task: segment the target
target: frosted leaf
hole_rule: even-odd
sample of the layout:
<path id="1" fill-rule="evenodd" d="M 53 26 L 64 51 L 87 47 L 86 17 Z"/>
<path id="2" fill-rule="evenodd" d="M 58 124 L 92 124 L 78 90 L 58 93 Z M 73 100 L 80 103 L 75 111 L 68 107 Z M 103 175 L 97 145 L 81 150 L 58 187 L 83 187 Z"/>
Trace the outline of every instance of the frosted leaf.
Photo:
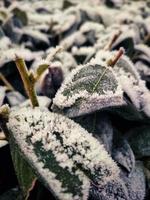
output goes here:
<path id="1" fill-rule="evenodd" d="M 93 7 L 94 6 L 89 4 L 92 3 L 94 3 L 95 2 L 96 4 L 96 0 L 93 1 L 89 1 L 88 6 L 86 2 L 85 4 L 85 1 L 80 2 L 82 1 L 79 2 L 84 3 L 84 5 L 79 5 L 79 8 L 81 13 L 84 17 L 83 20 L 85 20 L 84 22 L 86 23 L 86 20 L 89 20 L 89 22 L 91 21 L 101 23 L 101 18 L 99 10 L 99 8 L 97 8 L 97 5 Z"/>
<path id="2" fill-rule="evenodd" d="M 142 163 L 138 161 L 137 160 L 136 165 L 134 171 L 131 173 L 129 177 L 122 173 L 121 177 L 125 184 L 128 190 L 129 198 L 131 200 L 144 200 L 145 194 L 146 185 L 145 181 L 145 177 Z"/>
<path id="3" fill-rule="evenodd" d="M 9 38 L 5 36 L 1 38 L 0 39 L 0 50 L 4 50 L 3 51 L 10 47 L 11 46 L 11 42 Z"/>
<path id="4" fill-rule="evenodd" d="M 122 28 L 121 31 L 122 29 L 122 33 L 119 37 L 114 43 L 112 46 L 112 49 L 119 49 L 120 47 L 124 47 L 126 54 L 127 55 L 131 57 L 133 55 L 134 51 L 134 40 L 138 40 L 136 38 L 138 37 L 139 40 L 139 33 L 138 36 L 136 36 L 137 32 L 133 31 L 130 27 L 130 30 L 128 26 L 126 29 Z"/>
<path id="5" fill-rule="evenodd" d="M 150 70 L 149 65 L 143 63 L 141 59 L 140 58 L 141 61 L 136 62 L 135 65 L 136 68 L 140 74 L 143 80 L 144 79 L 145 80 L 146 78 L 146 82 L 148 78 L 149 79 L 150 74 Z M 145 57 L 144 58 L 145 60 Z"/>
<path id="6" fill-rule="evenodd" d="M 105 149 L 111 154 L 113 142 L 113 128 L 110 120 L 108 116 L 104 114 L 100 114 L 102 115 L 98 115 L 97 118 L 97 134 L 100 138 L 101 139 L 103 144 L 104 144 Z"/>
<path id="7" fill-rule="evenodd" d="M 113 147 L 113 149 L 112 156 L 115 161 L 120 165 L 127 170 L 129 174 L 134 170 L 135 164 L 135 158 L 132 150 L 130 146 L 126 140 L 122 138 L 119 140 L 115 138 L 114 141 L 116 141 L 115 147 Z"/>
<path id="8" fill-rule="evenodd" d="M 13 60 L 14 60 L 15 56 L 15 55 L 19 55 L 20 57 L 24 58 L 24 60 L 30 61 L 34 59 L 37 56 L 41 54 L 37 53 L 33 53 L 28 49 L 22 47 L 18 48 L 20 47 L 14 47 L 16 48 L 11 48 L 4 51 L 0 51 L 1 56 L 0 57 L 0 67 L 4 65 L 4 64 Z"/>
<path id="9" fill-rule="evenodd" d="M 27 35 L 27 36 L 43 42 L 47 44 L 48 46 L 49 44 L 48 36 L 44 33 L 41 32 L 37 30 L 35 30 L 30 27 L 24 27 L 26 28 L 22 28 L 20 31 L 22 34 Z"/>
<path id="10" fill-rule="evenodd" d="M 63 73 L 64 71 L 64 76 L 68 76 L 67 75 L 72 69 L 76 68 L 77 64 L 75 59 L 72 54 L 66 51 L 64 51 L 60 52 L 60 53 L 56 55 L 55 60 L 56 60 L 60 61 L 62 65 L 61 66 Z"/>
<path id="11" fill-rule="evenodd" d="M 98 10 L 102 19 L 102 21 L 105 27 L 106 26 L 107 27 L 113 24 L 114 22 L 114 18 L 116 18 L 111 16 L 117 16 L 119 12 L 118 10 L 113 9 L 109 9 L 105 6 L 102 6 L 98 8 L 100 9 Z"/>
<path id="12" fill-rule="evenodd" d="M 47 187 L 47 188 L 52 190 L 58 199 L 87 199 L 88 197 L 91 181 L 99 187 L 104 187 L 107 183 L 118 179 L 119 173 L 119 169 L 112 159 L 111 159 L 101 143 L 99 142 L 90 134 L 87 131 L 71 120 L 63 116 L 54 113 L 50 113 L 47 109 L 43 109 L 37 108 L 33 109 L 29 108 L 20 108 L 22 109 L 15 110 L 10 113 L 10 117 L 7 126 L 12 136 L 15 140 L 25 158 L 34 169 L 37 174 L 42 181 Z"/>
<path id="13" fill-rule="evenodd" d="M 78 46 L 80 46 L 85 43 L 86 39 L 86 37 L 79 31 L 77 31 L 71 34 L 71 35 L 66 38 L 63 39 L 60 43 L 60 45 L 66 49 L 68 49 L 72 47 L 73 45 Z"/>
<path id="14" fill-rule="evenodd" d="M 95 22 L 92 22 L 88 21 L 90 22 L 85 22 L 80 28 L 80 32 L 84 35 L 86 35 L 88 32 L 93 31 L 94 31 L 94 35 L 97 39 L 98 38 L 104 34 L 105 32 L 104 26 L 101 24 L 99 24 Z"/>
<path id="15" fill-rule="evenodd" d="M 97 138 L 96 139 L 102 143 L 103 143 L 104 146 L 107 152 L 109 152 L 111 155 L 113 140 L 113 128 L 109 118 L 106 114 L 96 112 L 98 113 L 93 113 L 89 115 L 79 116 L 81 117 L 74 118 L 75 122 L 77 122 L 79 124 L 89 132 L 93 133 L 93 136 Z"/>
<path id="16" fill-rule="evenodd" d="M 118 179 L 111 182 L 109 182 L 104 186 L 106 187 L 97 187 L 93 185 L 92 187 L 91 187 L 89 200 L 130 200 L 128 195 L 128 191 L 123 181 L 119 178 Z"/>
<path id="17" fill-rule="evenodd" d="M 149 59 L 150 57 L 150 51 L 149 47 L 143 44 L 137 44 L 139 45 L 135 45 L 135 49 L 136 53 L 141 54 L 145 54 Z"/>
<path id="18" fill-rule="evenodd" d="M 42 24 L 40 23 L 45 24 L 50 24 L 52 19 L 52 16 L 50 14 L 46 14 L 42 15 L 38 13 L 34 12 L 28 12 L 28 19 L 30 23 L 31 24 L 35 25 L 36 24 Z"/>
<path id="19" fill-rule="evenodd" d="M 126 120 L 135 121 L 140 121 L 144 119 L 145 120 L 146 120 L 145 118 L 145 114 L 144 114 L 140 112 L 138 112 L 138 110 L 131 104 L 129 104 L 127 105 L 115 108 L 113 108 L 109 109 L 109 113 L 115 114 L 117 116 Z M 146 116 L 147 120 L 149 119 Z"/>
<path id="20" fill-rule="evenodd" d="M 61 110 L 70 117 L 78 116 L 108 107 L 121 105 L 125 104 L 123 97 L 123 92 L 111 68 L 107 67 L 106 64 L 97 63 L 95 59 L 94 59 L 89 63 L 83 66 L 79 66 L 69 74 L 69 76 L 65 79 L 57 93 L 53 101 L 53 108 L 55 109 L 59 108 Z"/>
<path id="21" fill-rule="evenodd" d="M 8 101 L 11 106 L 15 106 L 18 105 L 24 101 L 25 101 L 25 97 L 20 93 L 17 91 L 10 91 L 12 92 L 8 92 L 6 95 L 6 97 Z"/>
<path id="22" fill-rule="evenodd" d="M 61 17 L 61 21 L 59 21 L 59 23 L 53 26 L 53 31 L 55 31 L 57 35 L 58 34 L 59 34 L 69 30 L 71 28 L 77 23 L 77 17 L 75 15 L 71 14 L 67 15 L 62 15 Z"/>
<path id="23" fill-rule="evenodd" d="M 92 47 L 83 47 L 77 48 L 79 47 L 73 47 L 72 50 L 72 54 L 75 56 L 83 56 L 94 55 L 95 51 L 96 50 Z"/>
<path id="24" fill-rule="evenodd" d="M 123 56 L 118 62 L 115 66 L 114 69 L 115 72 L 117 77 L 118 77 L 118 80 L 122 86 L 122 87 L 124 91 L 128 96 L 132 102 L 135 107 L 139 110 L 144 112 L 146 115 L 150 116 L 150 93 L 148 89 L 147 89 L 145 85 L 145 81 L 141 80 L 139 75 L 132 63 L 126 56 Z"/>

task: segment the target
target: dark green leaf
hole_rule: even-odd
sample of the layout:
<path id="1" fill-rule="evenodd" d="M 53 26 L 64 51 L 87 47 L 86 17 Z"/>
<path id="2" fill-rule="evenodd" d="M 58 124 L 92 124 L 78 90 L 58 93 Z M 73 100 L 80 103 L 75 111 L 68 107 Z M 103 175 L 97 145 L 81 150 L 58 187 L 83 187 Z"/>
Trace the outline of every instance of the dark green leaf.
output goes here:
<path id="1" fill-rule="evenodd" d="M 80 66 L 76 69 L 72 71 L 66 79 L 57 93 L 54 99 L 54 110 L 58 109 L 70 117 L 74 117 L 93 112 L 100 109 L 109 107 L 122 105 L 125 104 L 123 97 L 123 93 L 117 80 L 111 69 L 105 65 L 95 64 L 95 61 L 92 61 L 84 66 Z"/>
<path id="2" fill-rule="evenodd" d="M 107 153 L 102 144 L 98 141 L 90 134 L 73 121 L 55 113 L 51 113 L 45 109 L 37 108 L 33 109 L 29 108 L 22 108 L 11 112 L 8 124 L 8 128 L 13 138 L 25 159 L 34 170 L 38 177 L 48 189 L 52 191 L 57 198 L 62 199 L 87 199 L 89 193 L 91 181 L 101 187 L 119 177 L 119 169 Z"/>

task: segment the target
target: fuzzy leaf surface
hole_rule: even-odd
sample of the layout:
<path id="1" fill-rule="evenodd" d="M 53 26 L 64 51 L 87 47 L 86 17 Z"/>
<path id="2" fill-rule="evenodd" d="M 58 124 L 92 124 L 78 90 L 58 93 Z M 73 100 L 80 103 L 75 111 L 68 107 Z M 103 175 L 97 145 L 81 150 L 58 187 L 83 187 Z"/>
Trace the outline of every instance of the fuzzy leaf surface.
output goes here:
<path id="1" fill-rule="evenodd" d="M 23 156 L 29 164 L 32 167 L 39 178 L 48 189 L 59 199 L 87 199 L 88 197 L 91 182 L 99 186 L 103 186 L 114 179 L 117 180 L 119 174 L 119 170 L 117 166 L 108 154 L 101 143 L 90 134 L 87 131 L 71 120 L 59 114 L 49 112 L 46 108 L 37 108 L 33 109 L 29 108 L 21 108 L 12 111 L 7 125 L 12 137 L 15 141 Z"/>
<path id="2" fill-rule="evenodd" d="M 57 111 L 56 107 L 57 108 L 70 117 L 80 116 L 81 115 L 94 112 L 94 111 L 114 106 L 120 106 L 124 104 L 123 96 L 123 92 L 111 68 L 105 65 L 97 64 L 94 59 L 91 62 L 83 66 L 79 66 L 69 74 L 68 78 L 64 82 L 59 90 L 56 95 L 53 102 L 54 102 L 53 109 Z"/>

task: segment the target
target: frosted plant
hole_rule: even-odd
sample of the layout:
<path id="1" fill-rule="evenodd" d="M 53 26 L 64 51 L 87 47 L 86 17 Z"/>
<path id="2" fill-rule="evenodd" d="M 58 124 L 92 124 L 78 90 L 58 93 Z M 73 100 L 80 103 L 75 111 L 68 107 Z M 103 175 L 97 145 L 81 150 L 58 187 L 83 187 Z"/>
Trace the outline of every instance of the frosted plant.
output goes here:
<path id="1" fill-rule="evenodd" d="M 106 108 L 112 106 L 117 106 L 125 104 L 123 97 L 123 91 L 111 67 L 108 67 L 106 62 L 99 62 L 97 63 L 96 59 L 92 59 L 92 61 L 85 65 L 78 66 L 75 70 L 73 70 L 65 80 L 60 88 L 57 93 L 53 101 L 53 105 L 54 109 L 58 108 L 63 110 L 69 117 L 72 117 L 92 112 L 99 109 Z"/>
<path id="2" fill-rule="evenodd" d="M 149 58 L 150 30 L 149 26 L 150 18 L 150 6 L 147 1 L 113 0 L 89 0 L 85 1 L 75 0 L 51 1 L 51 7 L 48 0 L 38 1 L 12 1 L 1 0 L 0 5 L 0 58 L 1 74 L 7 77 L 15 88 L 11 88 L 1 76 L 0 84 L 5 85 L 0 88 L 0 104 L 9 103 L 11 110 L 6 106 L 0 107 L 0 124 L 5 136 L 0 134 L 0 148 L 4 149 L 8 139 L 14 166 L 18 180 L 18 184 L 24 199 L 32 199 L 32 193 L 38 193 L 34 199 L 45 199 L 45 193 L 55 199 L 116 200 L 142 200 L 147 198 L 150 187 L 150 164 L 149 159 L 150 155 L 149 140 L 150 95 L 149 90 L 150 86 L 149 67 L 150 62 Z M 15 74 L 12 65 L 15 53 L 19 56 L 15 61 L 22 78 L 29 101 L 17 91 L 19 80 L 14 78 Z M 63 45 L 65 50 L 57 55 L 56 45 Z M 124 50 L 117 51 L 120 47 L 124 47 L 126 56 L 121 56 Z M 139 158 L 142 162 L 145 166 L 137 164 Z M 28 62 L 28 68 L 20 55 Z M 146 171 L 147 180 L 142 169 Z M 45 97 L 37 96 L 37 92 Z M 41 196 L 41 189 L 45 191 Z"/>
<path id="3" fill-rule="evenodd" d="M 91 187 L 91 182 L 99 187 L 105 187 L 107 183 L 118 179 L 119 173 L 119 169 L 117 166 L 108 154 L 101 143 L 94 138 L 91 134 L 74 122 L 61 115 L 49 112 L 46 108 L 37 108 L 33 109 L 24 107 L 24 108 L 17 109 L 10 111 L 9 120 L 7 124 L 7 127 L 10 133 L 10 137 L 15 140 L 16 145 L 18 146 L 22 154 L 25 159 L 35 171 L 36 173 L 49 190 L 52 190 L 55 195 L 60 199 L 88 199 L 89 191 Z"/>
<path id="4" fill-rule="evenodd" d="M 142 111 L 148 116 L 150 116 L 150 93 L 148 89 L 147 89 L 145 85 L 145 81 L 141 80 L 139 75 L 132 63 L 128 58 L 124 56 L 118 62 L 118 63 L 114 69 L 118 75 L 118 77 L 123 89 L 129 97 L 134 105 L 137 109 Z"/>
<path id="5" fill-rule="evenodd" d="M 138 72 L 131 61 L 128 57 L 124 55 L 124 56 L 121 57 L 114 66 L 113 69 L 113 71 L 116 76 L 117 81 L 118 81 L 121 86 L 122 90 L 127 94 L 133 104 L 139 111 L 143 111 L 146 115 L 150 116 L 150 93 L 148 89 L 147 89 L 145 85 L 145 81 L 141 80 Z M 105 64 L 115 53 L 116 52 L 110 52 L 101 50 L 96 54 L 96 58 L 95 59 L 97 63 L 101 63 Z"/>

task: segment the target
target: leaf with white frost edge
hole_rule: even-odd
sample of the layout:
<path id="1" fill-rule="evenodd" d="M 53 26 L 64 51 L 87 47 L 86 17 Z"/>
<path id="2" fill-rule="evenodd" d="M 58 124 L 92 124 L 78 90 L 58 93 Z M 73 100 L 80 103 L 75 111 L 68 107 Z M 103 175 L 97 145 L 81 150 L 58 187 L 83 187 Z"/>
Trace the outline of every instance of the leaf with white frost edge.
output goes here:
<path id="1" fill-rule="evenodd" d="M 93 112 L 100 109 L 115 106 L 120 106 L 125 104 L 123 97 L 123 92 L 120 85 L 117 80 L 111 68 L 107 66 L 105 62 L 98 64 L 94 58 L 92 61 L 85 65 L 78 66 L 77 68 L 72 71 L 62 84 L 62 85 L 56 94 L 55 98 L 53 100 L 53 110 L 56 111 L 65 113 L 67 116 L 72 117 L 78 116 Z"/>
<path id="2" fill-rule="evenodd" d="M 47 187 L 50 190 L 60 199 L 87 199 L 89 193 L 91 181 L 99 187 L 104 187 L 107 183 L 118 179 L 119 173 L 119 169 L 112 159 L 111 159 L 101 143 L 100 143 L 90 134 L 73 121 L 55 113 L 51 113 L 46 109 L 37 108 L 33 109 L 29 108 L 21 108 L 17 110 L 13 110 L 10 114 L 9 120 L 7 126 L 11 135 L 15 140 L 23 155 L 27 161 L 33 168 L 41 180 Z"/>
<path id="3" fill-rule="evenodd" d="M 131 61 L 127 56 L 123 55 L 118 61 L 114 67 L 113 66 L 113 70 L 115 74 L 118 81 L 122 87 L 123 91 L 127 94 L 133 104 L 136 108 L 137 110 L 142 111 L 149 117 L 150 115 L 150 93 L 148 89 L 146 88 L 145 81 L 141 80 L 138 72 Z M 111 58 L 114 54 L 115 56 L 115 50 L 114 52 L 104 51 L 99 51 L 96 56 L 96 61 L 97 63 L 101 63 L 103 62 L 105 64 L 107 60 Z"/>
<path id="4" fill-rule="evenodd" d="M 128 191 L 123 181 L 119 178 L 118 177 L 117 181 L 113 181 L 109 182 L 103 187 L 97 187 L 94 185 L 93 184 L 90 190 L 90 192 L 89 199 L 87 200 L 114 200 L 118 199 L 125 200 L 130 200 L 128 195 Z"/>
<path id="5" fill-rule="evenodd" d="M 144 170 L 142 162 L 138 161 L 137 161 L 135 165 L 135 169 L 133 171 L 130 175 L 131 176 L 126 176 L 126 173 L 122 173 L 124 172 L 122 170 L 121 176 L 122 180 L 123 180 L 126 187 L 127 187 L 129 198 L 131 200 L 143 200 L 145 199 L 145 195 L 146 191 L 145 192 L 146 186 Z"/>
<path id="6" fill-rule="evenodd" d="M 117 76 L 121 84 L 124 91 L 128 96 L 131 100 L 133 104 L 139 111 L 143 111 L 147 116 L 150 116 L 150 93 L 148 89 L 146 88 L 145 81 L 141 80 L 140 77 L 140 76 L 137 71 L 132 62 L 125 56 L 123 56 L 118 62 L 114 68 L 115 73 L 118 74 Z"/>

